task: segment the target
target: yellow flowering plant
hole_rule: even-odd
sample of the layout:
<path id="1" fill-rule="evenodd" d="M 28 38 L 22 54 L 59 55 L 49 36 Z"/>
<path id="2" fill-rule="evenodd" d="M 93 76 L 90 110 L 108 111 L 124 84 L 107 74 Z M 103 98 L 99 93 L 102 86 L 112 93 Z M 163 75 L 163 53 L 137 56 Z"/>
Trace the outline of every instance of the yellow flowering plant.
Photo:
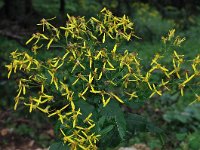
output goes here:
<path id="1" fill-rule="evenodd" d="M 110 139 L 120 142 L 126 139 L 130 133 L 129 128 L 129 122 L 131 111 L 127 110 L 138 101 L 149 99 L 160 96 L 165 92 L 179 91 L 183 97 L 185 89 L 193 85 L 199 85 L 200 67 L 200 55 L 198 55 L 192 60 L 186 60 L 177 50 L 185 39 L 175 35 L 175 30 L 170 30 L 168 35 L 162 38 L 163 44 L 165 45 L 161 52 L 155 54 L 148 66 L 142 65 L 142 60 L 136 52 L 125 50 L 123 48 L 123 43 L 131 41 L 137 37 L 134 32 L 134 25 L 127 16 L 119 17 L 114 16 L 110 11 L 104 8 L 100 13 L 97 18 L 92 17 L 87 21 L 84 17 L 76 17 L 67 15 L 68 19 L 65 26 L 57 27 L 50 23 L 51 19 L 42 19 L 38 26 L 42 27 L 41 32 L 34 33 L 26 43 L 31 45 L 30 51 L 24 51 L 16 50 L 10 54 L 11 63 L 6 66 L 8 70 L 8 79 L 13 74 L 17 74 L 18 89 L 15 99 L 15 104 L 14 109 L 16 110 L 19 105 L 23 104 L 28 107 L 30 112 L 38 110 L 50 117 L 56 119 L 58 123 L 57 127 L 58 137 L 68 148 L 73 150 L 80 149 L 89 150 L 102 148 L 110 144 Z M 194 92 L 197 98 L 194 102 L 199 101 L 199 94 Z M 189 71 L 183 66 L 190 66 Z M 168 48 L 166 45 L 172 45 Z M 171 50 L 172 46 L 175 49 Z"/>

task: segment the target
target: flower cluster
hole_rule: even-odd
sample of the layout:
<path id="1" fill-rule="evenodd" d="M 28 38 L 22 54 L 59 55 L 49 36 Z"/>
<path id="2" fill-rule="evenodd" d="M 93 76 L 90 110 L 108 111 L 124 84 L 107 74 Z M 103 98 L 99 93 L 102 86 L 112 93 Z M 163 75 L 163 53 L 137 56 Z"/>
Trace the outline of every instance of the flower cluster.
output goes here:
<path id="1" fill-rule="evenodd" d="M 8 70 L 8 79 L 13 72 L 19 75 L 17 96 L 15 98 L 15 105 L 14 109 L 16 109 L 19 103 L 23 103 L 28 107 L 30 112 L 37 109 L 44 113 L 49 117 L 56 117 L 61 124 L 60 131 L 63 141 L 69 145 L 71 149 L 97 149 L 97 142 L 101 136 L 95 131 L 95 118 L 92 112 L 85 114 L 82 113 L 82 109 L 77 104 L 80 100 L 95 106 L 97 110 L 100 107 L 105 107 L 112 101 L 123 104 L 135 99 L 144 99 L 144 95 L 151 98 L 157 95 L 161 96 L 163 92 L 169 91 L 175 88 L 179 88 L 182 96 L 184 93 L 184 89 L 190 82 L 194 82 L 200 77 L 200 55 L 189 61 L 184 60 L 184 55 L 180 55 L 175 49 L 171 55 L 170 60 L 171 64 L 167 68 L 165 61 L 166 55 L 157 53 L 152 60 L 148 70 L 143 66 L 137 53 L 126 50 L 122 51 L 120 45 L 122 40 L 129 41 L 137 37 L 134 33 L 134 26 L 127 16 L 119 17 L 113 16 L 111 12 L 104 8 L 99 15 L 99 18 L 92 18 L 86 21 L 84 17 L 75 17 L 67 15 L 68 19 L 64 27 L 56 27 L 49 22 L 51 19 L 42 19 L 38 25 L 42 27 L 42 33 L 36 33 L 25 43 L 28 44 L 32 43 L 31 52 L 25 52 L 15 51 L 11 53 L 12 62 L 6 66 Z M 173 40 L 174 46 L 179 46 L 185 40 L 179 37 L 174 37 L 175 30 L 171 30 L 167 37 L 162 38 L 164 43 Z M 185 62 L 190 63 L 191 71 L 185 71 L 183 67 Z M 159 77 L 154 81 L 155 75 Z M 200 97 L 196 94 L 198 101 Z M 106 46 L 111 42 L 111 46 Z"/>

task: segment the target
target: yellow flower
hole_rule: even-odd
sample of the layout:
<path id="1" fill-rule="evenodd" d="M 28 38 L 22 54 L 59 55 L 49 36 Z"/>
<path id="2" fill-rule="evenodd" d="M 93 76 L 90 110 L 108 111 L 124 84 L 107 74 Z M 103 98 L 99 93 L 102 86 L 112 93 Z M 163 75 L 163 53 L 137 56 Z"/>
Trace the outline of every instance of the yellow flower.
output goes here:
<path id="1" fill-rule="evenodd" d="M 54 39 L 55 38 L 51 38 L 49 41 L 49 43 L 47 45 L 47 49 L 49 49 L 51 44 L 52 44 L 52 43 Z"/>
<path id="2" fill-rule="evenodd" d="M 64 137 L 63 136 L 63 140 L 66 144 L 66 142 L 74 143 L 76 142 L 72 139 L 73 135 L 67 136 L 61 128 L 60 130 Z"/>
<path id="3" fill-rule="evenodd" d="M 70 105 L 68 104 L 66 105 L 60 109 L 55 111 L 55 112 L 52 113 L 48 115 L 48 117 L 52 117 L 52 116 L 60 114 L 61 112 L 62 111 L 68 107 Z"/>
<path id="4" fill-rule="evenodd" d="M 90 123 L 92 122 L 87 122 L 91 125 L 87 128 L 88 131 L 92 129 L 94 126 L 95 128 L 95 124 Z"/>
<path id="5" fill-rule="evenodd" d="M 105 43 L 106 34 L 104 32 L 103 36 L 102 43 Z"/>
<path id="6" fill-rule="evenodd" d="M 69 89 L 68 85 L 67 85 L 60 81 L 61 85 L 61 91 L 64 90 L 65 90 L 65 93 L 62 93 L 62 96 L 66 96 L 66 94 L 68 98 L 68 95 L 72 94 L 71 93 Z"/>
<path id="7" fill-rule="evenodd" d="M 15 103 L 14 108 L 14 110 L 16 110 L 20 99 L 20 97 L 16 96 L 14 99 Z"/>
<path id="8" fill-rule="evenodd" d="M 138 96 L 137 97 L 136 92 L 131 92 L 133 93 L 124 92 L 131 97 L 128 99 L 130 100 L 134 98 L 137 98 Z"/>
<path id="9" fill-rule="evenodd" d="M 150 65 L 157 64 L 159 63 L 157 61 L 164 56 L 159 56 L 161 55 L 157 53 L 152 60 L 152 61 Z"/>
<path id="10" fill-rule="evenodd" d="M 9 79 L 12 72 L 13 67 L 12 63 L 8 65 L 5 65 L 5 66 L 8 70 L 9 71 L 8 75 L 8 79 Z"/>
<path id="11" fill-rule="evenodd" d="M 85 100 L 86 102 L 86 99 L 81 92 L 80 94 L 79 92 L 78 97 L 79 97 Z"/>
<path id="12" fill-rule="evenodd" d="M 184 55 L 178 55 L 176 51 L 174 51 L 174 58 L 178 59 L 176 60 L 182 60 L 180 59 L 184 57 Z"/>
<path id="13" fill-rule="evenodd" d="M 104 56 L 102 55 L 102 51 L 97 52 L 99 53 L 93 58 L 96 60 L 98 60 L 100 56 Z"/>
<path id="14" fill-rule="evenodd" d="M 68 50 L 63 56 L 62 59 L 63 60 L 68 56 L 69 52 Z"/>
<path id="15" fill-rule="evenodd" d="M 108 70 L 112 71 L 116 70 L 112 64 L 108 61 L 106 62 L 104 62 L 103 66 L 103 70 Z M 107 63 L 110 67 L 108 69 L 106 66 Z"/>
<path id="16" fill-rule="evenodd" d="M 80 113 L 80 109 L 79 107 L 78 111 L 74 111 L 72 118 L 73 118 L 73 128 L 77 127 L 76 126 L 76 124 L 78 120 L 78 115 L 82 115 L 81 111 Z"/>
<path id="17" fill-rule="evenodd" d="M 192 75 L 186 79 L 186 80 L 179 84 L 179 88 L 181 91 L 181 96 L 185 95 L 184 94 L 184 91 L 183 90 L 186 85 L 186 83 L 187 83 L 191 80 L 193 80 L 191 79 L 195 77 L 195 74 L 194 74 Z"/>
<path id="18" fill-rule="evenodd" d="M 94 121 L 90 119 L 92 115 L 92 113 L 90 113 L 84 120 L 83 122 L 85 123 L 86 122 L 90 124 Z"/>
<path id="19" fill-rule="evenodd" d="M 115 54 L 117 49 L 117 44 L 115 44 L 113 50 L 110 52 L 113 54 Z"/>
<path id="20" fill-rule="evenodd" d="M 100 80 L 102 78 L 103 72 L 101 71 L 97 80 Z"/>
<path id="21" fill-rule="evenodd" d="M 141 77 L 144 79 L 142 81 L 147 83 L 150 90 L 152 90 L 152 88 L 149 82 L 149 79 L 151 75 L 150 72 L 147 72 L 145 77 Z"/>
<path id="22" fill-rule="evenodd" d="M 87 54 L 84 56 L 87 56 L 89 59 L 89 65 L 91 70 L 93 61 L 92 55 L 90 50 L 91 49 L 87 50 Z"/>
<path id="23" fill-rule="evenodd" d="M 124 103 L 124 101 L 122 100 L 116 95 L 112 92 L 108 93 L 118 101 L 121 103 Z"/>
<path id="24" fill-rule="evenodd" d="M 91 20 L 94 20 L 96 22 L 101 22 L 99 20 L 93 17 L 91 17 Z"/>
<path id="25" fill-rule="evenodd" d="M 38 109 L 44 113 L 45 113 L 49 114 L 49 110 L 50 106 L 48 106 L 44 109 L 38 106 L 37 105 L 37 109 Z"/>
<path id="26" fill-rule="evenodd" d="M 38 33 L 34 33 L 36 34 L 33 34 L 31 38 L 26 42 L 26 45 L 30 43 L 33 39 L 37 39 L 35 43 L 33 44 L 37 44 L 42 36 L 43 40 L 44 39 L 48 40 L 48 36 L 47 38 L 44 34 Z"/>
<path id="27" fill-rule="evenodd" d="M 71 84 L 74 85 L 79 81 L 79 78 L 78 78 Z"/>
<path id="28" fill-rule="evenodd" d="M 93 86 L 91 84 L 90 86 L 91 90 L 89 91 L 92 93 L 94 93 L 97 94 L 102 92 L 100 91 L 95 90 Z"/>
<path id="29" fill-rule="evenodd" d="M 48 95 L 44 93 L 42 93 L 39 98 L 40 103 L 43 104 L 47 102 L 48 101 L 52 101 L 54 98 L 54 96 Z M 34 100 L 35 100 L 35 99 L 34 98 Z"/>
<path id="30" fill-rule="evenodd" d="M 87 86 L 81 94 L 82 95 L 83 95 L 88 91 L 88 87 Z"/>
<path id="31" fill-rule="evenodd" d="M 191 76 L 186 78 L 186 80 L 181 84 L 185 84 L 184 85 L 190 81 L 195 77 L 195 74 L 191 75 Z"/>
<path id="32" fill-rule="evenodd" d="M 72 69 L 71 73 L 75 70 L 77 66 L 80 66 L 84 71 L 85 69 L 85 67 L 81 64 L 79 60 L 76 60 L 76 62 Z"/>
<path id="33" fill-rule="evenodd" d="M 158 87 L 163 87 L 169 91 L 171 90 L 166 86 L 169 82 L 169 81 L 164 82 L 163 78 L 162 80 L 162 83 L 158 85 L 160 86 Z"/>
<path id="34" fill-rule="evenodd" d="M 173 29 L 169 31 L 168 35 L 168 39 L 169 41 L 173 38 L 175 33 L 175 29 Z"/>
<path id="35" fill-rule="evenodd" d="M 156 93 L 161 96 L 162 94 L 160 90 L 157 90 L 155 84 L 153 84 L 153 88 L 152 91 L 153 91 L 151 95 L 150 94 L 149 98 L 153 97 Z"/>
<path id="36" fill-rule="evenodd" d="M 55 76 L 55 70 L 50 70 L 52 71 L 48 70 L 49 75 L 50 73 L 51 79 L 51 85 L 53 82 L 56 88 L 57 91 L 58 89 L 58 80 Z"/>
<path id="37" fill-rule="evenodd" d="M 185 36 L 184 38 L 180 38 L 178 35 L 174 41 L 173 45 L 178 46 L 180 47 L 181 43 L 182 43 L 186 40 Z"/>
<path id="38" fill-rule="evenodd" d="M 161 38 L 163 43 L 166 44 L 166 43 L 168 39 L 167 37 L 162 36 Z"/>
<path id="39" fill-rule="evenodd" d="M 48 27 L 56 28 L 47 21 L 49 21 L 55 19 L 57 17 L 55 17 L 48 19 L 44 19 L 44 18 L 40 20 L 40 23 L 36 25 L 40 25 L 38 26 L 42 25 L 43 29 L 42 31 L 44 32 L 44 27 L 46 26 L 48 30 L 50 28 Z"/>

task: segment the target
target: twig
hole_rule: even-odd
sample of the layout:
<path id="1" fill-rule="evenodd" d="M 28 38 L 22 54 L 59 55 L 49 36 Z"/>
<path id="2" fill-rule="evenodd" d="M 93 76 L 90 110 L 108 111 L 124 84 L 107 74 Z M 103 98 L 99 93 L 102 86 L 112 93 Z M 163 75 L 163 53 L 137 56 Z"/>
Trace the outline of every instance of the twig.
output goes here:
<path id="1" fill-rule="evenodd" d="M 0 30 L 0 35 L 4 36 L 18 40 L 23 40 L 24 38 L 18 35 L 16 35 L 11 32 L 6 31 L 2 30 Z"/>

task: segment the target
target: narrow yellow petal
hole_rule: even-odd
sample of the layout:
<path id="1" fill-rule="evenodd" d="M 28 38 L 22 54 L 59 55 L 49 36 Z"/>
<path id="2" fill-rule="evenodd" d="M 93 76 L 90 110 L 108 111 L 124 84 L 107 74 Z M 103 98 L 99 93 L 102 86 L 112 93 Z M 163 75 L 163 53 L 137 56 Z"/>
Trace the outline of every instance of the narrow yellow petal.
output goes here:
<path id="1" fill-rule="evenodd" d="M 103 36 L 102 43 L 105 43 L 106 34 L 104 32 Z"/>
<path id="2" fill-rule="evenodd" d="M 113 93 L 110 93 L 111 95 L 112 96 L 121 103 L 123 103 L 125 102 L 118 97 L 118 96 Z"/>
<path id="3" fill-rule="evenodd" d="M 109 97 L 105 102 L 103 106 L 104 108 L 110 101 L 111 97 Z"/>
<path id="4" fill-rule="evenodd" d="M 78 78 L 71 84 L 74 85 L 79 81 L 79 78 Z"/>
<path id="5" fill-rule="evenodd" d="M 102 77 L 103 73 L 101 71 L 97 80 L 100 80 Z"/>
<path id="6" fill-rule="evenodd" d="M 32 36 L 25 44 L 27 45 L 28 44 L 33 40 L 34 36 Z"/>
<path id="7" fill-rule="evenodd" d="M 52 44 L 53 40 L 53 39 L 54 38 L 50 39 L 49 43 L 47 45 L 47 49 L 49 49 L 51 44 Z"/>
<path id="8" fill-rule="evenodd" d="M 82 95 L 83 95 L 87 92 L 88 88 L 87 86 L 83 92 L 82 91 Z"/>
<path id="9" fill-rule="evenodd" d="M 117 48 L 117 44 L 115 44 L 113 49 L 112 52 L 113 53 L 115 53 Z"/>

